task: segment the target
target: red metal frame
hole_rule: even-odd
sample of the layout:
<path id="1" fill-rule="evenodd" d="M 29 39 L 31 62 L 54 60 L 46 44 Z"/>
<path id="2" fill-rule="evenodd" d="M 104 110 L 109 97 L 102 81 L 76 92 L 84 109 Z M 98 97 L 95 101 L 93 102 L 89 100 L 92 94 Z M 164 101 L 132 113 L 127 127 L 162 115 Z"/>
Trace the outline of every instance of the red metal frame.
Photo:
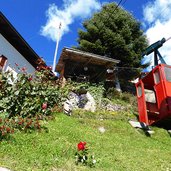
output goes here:
<path id="1" fill-rule="evenodd" d="M 167 119 L 171 116 L 171 66 L 164 64 L 159 64 L 150 72 L 144 77 L 138 81 L 135 86 L 136 86 L 137 95 L 138 107 L 139 117 L 139 121 L 142 122 L 146 123 L 147 125 L 151 125 L 159 122 L 160 121 Z"/>

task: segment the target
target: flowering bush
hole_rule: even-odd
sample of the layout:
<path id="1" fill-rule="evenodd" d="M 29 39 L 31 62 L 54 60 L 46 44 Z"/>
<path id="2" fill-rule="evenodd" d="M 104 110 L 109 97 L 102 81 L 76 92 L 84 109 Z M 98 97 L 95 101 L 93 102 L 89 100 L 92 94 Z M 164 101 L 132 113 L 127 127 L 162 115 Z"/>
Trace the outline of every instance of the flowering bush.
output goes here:
<path id="1" fill-rule="evenodd" d="M 14 79 L 14 78 L 11 72 L 2 73 L 1 83 L 0 102 L 0 112 L 3 113 L 7 113 L 9 118 L 16 116 L 27 117 L 32 117 L 36 115 L 36 114 L 49 115 L 51 114 L 51 111 L 55 104 L 59 103 L 60 92 L 59 91 L 59 87 L 58 85 L 53 83 L 53 82 L 48 74 L 50 72 L 49 69 L 45 70 L 36 71 L 34 75 L 27 74 L 26 69 L 25 67 L 24 67 L 20 69 L 17 63 L 17 67 L 20 72 L 17 76 L 18 77 Z"/>
<path id="2" fill-rule="evenodd" d="M 42 115 L 36 115 L 36 116 L 31 118 L 27 117 L 23 118 L 20 116 L 11 117 L 10 119 L 5 117 L 6 116 L 0 117 L 0 142 L 3 139 L 7 139 L 11 136 L 9 135 L 12 134 L 16 131 L 14 130 L 18 130 L 26 132 L 39 131 L 43 130 L 48 131 L 47 128 L 48 127 L 45 127 L 43 123 L 45 123 L 42 121 L 46 119 L 47 118 L 42 118 Z"/>
<path id="3" fill-rule="evenodd" d="M 43 129 L 47 130 L 47 128 L 41 124 L 41 120 L 44 119 L 38 116 L 31 118 L 27 118 L 29 117 L 24 118 L 17 116 L 18 117 L 11 118 L 11 120 L 13 124 L 13 126 L 12 124 L 13 128 L 21 130 L 21 131 L 30 132 L 33 130 L 38 130 L 39 132 L 42 128 Z"/>
<path id="4" fill-rule="evenodd" d="M 42 104 L 42 109 L 45 110 L 47 109 L 47 102 L 46 102 Z"/>
<path id="5" fill-rule="evenodd" d="M 59 105 L 60 100 L 60 96 L 59 85 L 55 81 L 50 67 L 47 67 L 43 70 L 36 71 L 33 75 L 27 73 L 27 68 L 25 67 L 20 68 L 18 64 L 16 64 L 16 68 L 19 72 L 16 79 L 11 72 L 0 72 L 0 86 L 1 90 L 0 93 L 0 118 L 3 118 L 0 125 L 0 140 L 6 138 L 16 129 L 23 131 L 29 132 L 33 130 L 37 130 L 39 131 L 43 128 L 47 129 L 43 126 L 43 120 L 50 118 L 52 111 L 53 107 L 57 104 Z"/>
<path id="6" fill-rule="evenodd" d="M 10 136 L 10 134 L 14 133 L 14 129 L 12 128 L 11 123 L 9 120 L 10 119 L 4 119 L 0 118 L 0 141 L 3 139 L 8 139 Z"/>
<path id="7" fill-rule="evenodd" d="M 88 150 L 88 148 L 86 146 L 86 142 L 81 142 L 77 144 L 77 152 L 75 154 L 76 161 L 75 161 L 78 166 L 79 162 L 80 164 L 87 165 L 91 167 L 95 166 L 96 162 L 95 157 L 94 159 L 94 155 L 89 155 Z"/>

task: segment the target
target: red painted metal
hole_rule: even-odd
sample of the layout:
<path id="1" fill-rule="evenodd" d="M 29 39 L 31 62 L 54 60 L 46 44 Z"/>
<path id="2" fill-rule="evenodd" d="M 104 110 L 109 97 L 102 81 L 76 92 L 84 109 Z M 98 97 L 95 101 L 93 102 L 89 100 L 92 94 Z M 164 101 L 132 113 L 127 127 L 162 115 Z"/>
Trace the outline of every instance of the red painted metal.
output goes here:
<path id="1" fill-rule="evenodd" d="M 138 105 L 138 109 L 140 122 L 144 122 L 144 123 L 148 124 L 148 120 L 146 108 L 147 108 L 146 105 L 145 98 L 144 89 L 144 85 L 141 79 L 137 85 L 136 84 L 137 89 L 137 93 Z"/>
<path id="2" fill-rule="evenodd" d="M 136 82 L 137 99 L 138 103 L 139 121 L 142 122 L 147 123 L 145 124 L 150 125 L 158 123 L 163 120 L 165 120 L 171 118 L 171 66 L 164 64 L 159 64 L 150 72 L 144 77 L 140 79 L 139 80 L 137 84 Z"/>

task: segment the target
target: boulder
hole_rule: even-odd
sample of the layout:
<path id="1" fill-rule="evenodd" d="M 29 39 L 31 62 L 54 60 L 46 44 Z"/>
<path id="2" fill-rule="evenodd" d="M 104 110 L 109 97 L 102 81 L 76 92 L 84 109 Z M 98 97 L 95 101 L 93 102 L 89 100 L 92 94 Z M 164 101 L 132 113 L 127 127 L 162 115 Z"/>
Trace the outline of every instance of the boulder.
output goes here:
<path id="1" fill-rule="evenodd" d="M 73 92 L 70 92 L 68 96 L 68 98 L 64 103 L 64 113 L 68 114 L 66 115 L 71 115 L 73 109 L 81 108 L 86 110 L 88 111 L 95 112 L 96 108 L 96 104 L 94 99 L 92 95 L 88 92 L 87 92 L 84 94 L 77 94 Z"/>
<path id="2" fill-rule="evenodd" d="M 87 101 L 84 107 L 84 109 L 88 111 L 95 112 L 96 108 L 96 104 L 94 99 L 92 95 L 88 92 L 86 94 Z"/>
<path id="3" fill-rule="evenodd" d="M 66 115 L 71 115 L 73 109 L 79 108 L 78 107 L 79 101 L 79 97 L 76 93 L 72 92 L 70 92 L 68 96 L 68 98 L 64 103 L 64 107 L 63 105 L 64 111 L 64 113 L 68 114 Z"/>

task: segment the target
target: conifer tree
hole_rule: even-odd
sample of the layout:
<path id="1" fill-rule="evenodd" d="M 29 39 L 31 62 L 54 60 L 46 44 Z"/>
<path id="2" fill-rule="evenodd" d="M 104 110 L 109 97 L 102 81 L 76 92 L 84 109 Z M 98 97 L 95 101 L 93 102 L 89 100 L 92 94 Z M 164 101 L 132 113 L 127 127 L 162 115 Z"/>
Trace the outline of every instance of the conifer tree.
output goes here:
<path id="1" fill-rule="evenodd" d="M 134 68 L 141 68 L 145 67 L 141 65 L 142 53 L 148 45 L 146 36 L 144 35 L 139 22 L 128 12 L 122 8 L 117 6 L 115 3 L 110 3 L 103 6 L 100 12 L 95 13 L 90 19 L 84 21 L 83 24 L 84 29 L 80 29 L 78 32 L 79 37 L 78 40 L 78 49 L 89 52 L 112 58 L 117 59 L 121 61 L 118 66 L 118 72 L 119 80 L 124 84 L 129 80 L 133 79 L 133 78 L 137 77 L 141 70 Z"/>

